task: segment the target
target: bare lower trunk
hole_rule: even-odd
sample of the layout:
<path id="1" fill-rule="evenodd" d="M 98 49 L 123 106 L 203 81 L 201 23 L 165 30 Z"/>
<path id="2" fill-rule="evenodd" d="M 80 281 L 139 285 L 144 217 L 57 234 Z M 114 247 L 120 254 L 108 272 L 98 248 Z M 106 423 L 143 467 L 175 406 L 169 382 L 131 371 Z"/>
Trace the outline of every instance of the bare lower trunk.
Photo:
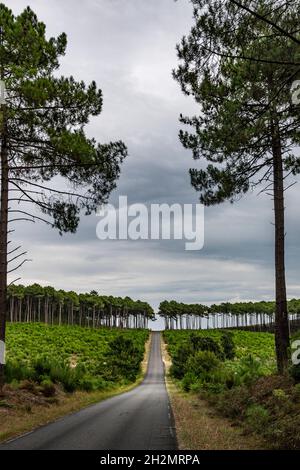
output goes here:
<path id="1" fill-rule="evenodd" d="M 281 144 L 277 119 L 275 118 L 272 126 L 273 148 L 273 167 L 274 189 L 275 236 L 275 279 L 276 299 L 275 322 L 275 339 L 277 363 L 278 372 L 281 374 L 285 373 L 288 367 L 289 357 L 290 336 L 289 329 L 289 322 L 287 306 L 285 270 L 285 227 L 284 204 L 284 192 L 283 169 Z"/>
<path id="2" fill-rule="evenodd" d="M 7 236 L 8 214 L 8 166 L 7 149 L 5 133 L 3 130 L 1 142 L 1 197 L 0 220 L 0 341 L 5 342 L 5 331 L 7 311 Z M 4 364 L 0 364 L 0 391 L 4 384 Z M 2 114 L 4 115 L 4 110 Z"/>

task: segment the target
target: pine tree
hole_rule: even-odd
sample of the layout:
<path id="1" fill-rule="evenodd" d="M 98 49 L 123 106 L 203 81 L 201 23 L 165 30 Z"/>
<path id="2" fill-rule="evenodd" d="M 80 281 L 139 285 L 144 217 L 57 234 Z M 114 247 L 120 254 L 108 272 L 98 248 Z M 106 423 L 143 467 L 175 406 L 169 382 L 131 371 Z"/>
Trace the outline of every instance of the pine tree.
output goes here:
<path id="1" fill-rule="evenodd" d="M 193 0 L 195 24 L 188 37 L 184 37 L 177 47 L 180 64 L 174 74 L 185 94 L 193 96 L 200 108 L 199 116 L 187 117 L 181 116 L 180 120 L 185 125 L 191 126 L 193 131 L 180 131 L 180 139 L 184 147 L 192 150 L 194 159 L 202 159 L 208 161 L 205 169 L 190 169 L 192 186 L 200 193 L 200 201 L 206 205 L 218 204 L 226 200 L 234 201 L 258 184 L 264 184 L 263 189 L 273 193 L 275 217 L 275 253 L 276 327 L 275 336 L 278 371 L 282 373 L 287 369 L 289 356 L 289 326 L 286 295 L 285 262 L 284 185 L 287 175 L 299 173 L 300 161 L 294 151 L 300 140 L 299 128 L 300 120 L 299 107 L 293 105 L 291 98 L 291 88 L 293 81 L 299 78 L 300 52 L 299 39 L 300 1 L 281 4 L 275 8 L 274 0 L 261 0 L 251 3 L 254 14 L 242 8 L 233 1 L 210 0 Z M 244 6 L 250 2 L 240 1 Z"/>
<path id="2" fill-rule="evenodd" d="M 297 31 L 285 29 L 285 27 L 278 23 L 282 12 L 286 8 L 286 4 L 285 0 L 274 0 L 268 4 L 268 9 L 260 10 L 260 0 L 230 0 L 230 2 L 236 5 L 240 9 L 253 16 L 263 22 L 271 26 L 273 30 L 283 36 L 287 37 L 291 40 L 300 45 L 300 38 L 296 36 Z M 272 13 L 272 19 L 270 17 Z"/>
<path id="3" fill-rule="evenodd" d="M 62 233 L 76 231 L 81 213 L 90 214 L 100 205 L 106 202 L 115 185 L 120 172 L 120 166 L 127 153 L 125 145 L 121 141 L 99 144 L 93 139 L 87 138 L 84 129 L 90 117 L 99 115 L 102 108 L 102 94 L 94 82 L 87 86 L 82 82 L 78 82 L 72 77 L 58 77 L 59 59 L 65 53 L 67 42 L 66 35 L 62 34 L 56 38 L 46 39 L 46 27 L 29 7 L 16 17 L 4 4 L 0 4 L 0 22 L 1 32 L 0 55 L 0 78 L 6 89 L 6 100 L 1 104 L 0 125 L 1 149 L 1 209 L 0 232 L 0 341 L 5 341 L 5 325 L 7 313 L 7 274 L 9 261 L 8 242 L 8 235 L 11 231 L 11 223 L 21 219 L 33 221 L 42 220 Z M 0 387 L 4 379 L 4 367 L 0 364 Z M 31 205 L 41 210 L 41 217 L 29 209 Z M 17 261 L 21 255 L 11 255 L 11 260 Z M 8 220 L 10 213 L 16 214 Z M 14 271 L 18 265 L 9 270 Z"/>

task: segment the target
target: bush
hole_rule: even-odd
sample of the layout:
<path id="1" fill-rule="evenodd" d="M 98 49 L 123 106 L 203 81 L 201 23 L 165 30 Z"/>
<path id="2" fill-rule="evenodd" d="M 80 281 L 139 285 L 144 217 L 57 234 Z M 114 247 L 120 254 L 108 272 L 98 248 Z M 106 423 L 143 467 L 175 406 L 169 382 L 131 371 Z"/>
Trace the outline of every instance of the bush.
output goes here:
<path id="1" fill-rule="evenodd" d="M 224 332 L 221 337 L 221 343 L 223 350 L 225 359 L 231 360 L 234 359 L 235 355 L 235 346 L 233 338 L 233 334 L 230 332 Z"/>
<path id="2" fill-rule="evenodd" d="M 10 382 L 9 386 L 11 390 L 15 390 L 22 389 L 21 384 L 23 383 L 18 381 L 14 379 Z"/>
<path id="3" fill-rule="evenodd" d="M 72 368 L 67 364 L 62 364 L 64 365 L 54 367 L 50 372 L 50 377 L 54 382 L 62 384 L 63 387 L 66 392 L 71 393 L 80 388 L 80 382 L 83 378 L 85 374 L 84 366 L 78 365 L 74 368 Z"/>
<path id="4" fill-rule="evenodd" d="M 187 362 L 190 356 L 192 356 L 193 352 L 191 345 L 185 345 L 183 346 L 178 348 L 174 354 L 172 361 L 172 364 L 170 369 L 170 373 L 174 378 L 178 379 L 182 379 L 187 371 Z"/>
<path id="5" fill-rule="evenodd" d="M 10 383 L 14 381 L 18 381 L 19 382 L 23 380 L 29 380 L 33 378 L 33 370 L 25 363 L 12 360 L 8 360 L 5 366 L 5 377 L 6 383 Z"/>
<path id="6" fill-rule="evenodd" d="M 140 364 L 143 358 L 144 352 L 144 348 L 138 349 L 134 344 L 133 340 L 122 335 L 120 335 L 109 343 L 109 351 L 106 356 L 107 360 L 106 369 L 109 373 L 103 376 L 110 380 L 119 381 L 123 380 L 133 382 L 136 380 L 140 372 Z"/>
<path id="7" fill-rule="evenodd" d="M 89 392 L 97 390 L 97 387 L 96 380 L 92 378 L 88 377 L 84 377 L 79 383 L 79 388 L 82 390 Z"/>
<path id="8" fill-rule="evenodd" d="M 256 404 L 252 404 L 254 405 L 249 406 L 247 410 L 246 411 L 246 421 L 250 428 L 256 432 L 264 432 L 267 426 L 270 421 L 270 416 L 269 412 L 264 406 Z"/>
<path id="9" fill-rule="evenodd" d="M 35 378 L 39 383 L 41 381 L 41 377 L 46 377 L 50 375 L 51 368 L 53 367 L 53 362 L 46 356 L 39 356 L 33 362 L 33 366 Z"/>
<path id="10" fill-rule="evenodd" d="M 41 384 L 46 381 L 50 381 L 57 384 L 61 384 L 66 392 L 71 393 L 79 388 L 80 380 L 82 380 L 85 374 L 85 370 L 84 366 L 80 364 L 73 369 L 67 361 L 63 361 L 51 360 L 50 358 L 43 356 L 36 358 L 33 364 L 34 373 L 34 377 L 35 381 Z"/>
<path id="11" fill-rule="evenodd" d="M 266 429 L 266 435 L 271 441 L 276 448 L 286 450 L 299 450 L 300 446 L 300 418 L 299 413 L 295 413 L 297 414 L 283 416 L 274 423 L 271 427 Z"/>
<path id="12" fill-rule="evenodd" d="M 233 386 L 234 382 L 233 372 L 222 367 L 221 361 L 215 356 L 215 354 L 208 351 L 200 351 L 194 355 L 196 356 L 190 356 L 186 366 L 187 371 L 184 376 L 181 383 L 185 391 L 198 391 L 203 390 L 209 393 L 213 393 L 214 394 L 222 392 Z"/>
<path id="13" fill-rule="evenodd" d="M 194 333 L 191 333 L 190 337 L 190 341 L 192 348 L 193 352 L 202 351 L 209 351 L 213 353 L 218 357 L 223 360 L 223 353 L 220 346 L 217 341 L 216 341 L 212 338 L 208 336 L 206 337 L 202 337 Z"/>
<path id="14" fill-rule="evenodd" d="M 235 379 L 236 385 L 240 385 L 244 384 L 249 385 L 255 382 L 256 380 L 264 375 L 264 371 L 261 363 L 259 359 L 255 359 L 251 354 L 241 359 L 239 364 L 236 370 L 236 377 Z"/>
<path id="15" fill-rule="evenodd" d="M 223 359 L 224 357 L 223 353 L 217 341 L 209 337 L 202 337 L 192 332 L 188 338 L 188 341 L 178 347 L 175 351 L 172 356 L 172 365 L 170 369 L 170 375 L 177 379 L 182 379 L 186 373 L 190 371 L 190 366 L 188 365 L 189 359 L 195 357 L 196 353 L 203 352 L 209 352 L 214 355 L 215 358 Z"/>
<path id="16" fill-rule="evenodd" d="M 198 378 L 204 378 L 208 376 L 213 370 L 217 369 L 220 365 L 220 361 L 214 353 L 209 351 L 198 351 L 194 356 L 190 356 L 187 363 L 186 367 L 188 371 L 192 373 Z"/>
<path id="17" fill-rule="evenodd" d="M 181 383 L 184 391 L 189 392 L 197 382 L 197 378 L 194 373 L 190 372 L 187 372 L 184 376 Z"/>
<path id="18" fill-rule="evenodd" d="M 284 390 L 280 389 L 274 389 L 272 393 L 273 397 L 278 401 L 280 402 L 285 401 L 289 398 L 285 392 Z"/>
<path id="19" fill-rule="evenodd" d="M 87 376 L 80 380 L 79 384 L 79 388 L 82 390 L 89 392 L 97 390 L 103 390 L 107 388 L 109 384 L 105 381 L 101 379 Z"/>
<path id="20" fill-rule="evenodd" d="M 243 419 L 245 410 L 251 403 L 251 396 L 247 387 L 243 386 L 244 387 L 236 387 L 231 390 L 226 391 L 218 397 L 213 397 L 214 403 L 219 411 L 225 416 L 229 418 L 236 419 Z"/>
<path id="21" fill-rule="evenodd" d="M 211 372 L 208 378 L 207 383 L 203 387 L 210 392 L 215 393 L 220 393 L 226 391 L 224 390 L 232 389 L 235 384 L 235 378 L 233 372 L 222 367 L 219 367 Z"/>

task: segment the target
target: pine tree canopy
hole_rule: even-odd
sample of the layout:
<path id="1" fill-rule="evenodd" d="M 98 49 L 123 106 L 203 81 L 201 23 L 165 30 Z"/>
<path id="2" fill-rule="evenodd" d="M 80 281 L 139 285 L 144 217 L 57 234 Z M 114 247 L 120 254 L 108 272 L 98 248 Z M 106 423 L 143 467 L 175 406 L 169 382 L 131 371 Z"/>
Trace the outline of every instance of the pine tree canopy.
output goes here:
<path id="1" fill-rule="evenodd" d="M 0 74 L 7 90 L 6 103 L 2 109 L 1 122 L 3 141 L 7 147 L 9 162 L 9 185 L 13 199 L 19 198 L 20 205 L 31 202 L 50 218 L 51 224 L 61 232 L 76 231 L 81 211 L 89 215 L 100 205 L 106 202 L 120 174 L 120 166 L 127 153 L 125 145 L 120 141 L 99 144 L 93 139 L 87 137 L 85 127 L 89 122 L 90 117 L 99 115 L 102 109 L 102 94 L 94 82 L 88 85 L 83 82 L 78 82 L 72 77 L 60 77 L 58 73 L 60 57 L 66 53 L 67 39 L 64 33 L 56 38 L 46 38 L 46 27 L 28 6 L 19 16 L 14 16 L 11 10 L 0 3 L 1 42 L 0 47 Z"/>
<path id="2" fill-rule="evenodd" d="M 300 108 L 292 102 L 291 88 L 294 81 L 299 80 L 300 74 L 300 1 L 287 2 L 272 0 L 239 1 L 223 0 L 191 0 L 194 7 L 194 24 L 189 35 L 183 38 L 177 48 L 180 65 L 174 72 L 174 78 L 179 82 L 184 93 L 192 96 L 199 105 L 199 113 L 195 117 L 181 116 L 180 121 L 192 129 L 180 131 L 180 139 L 184 147 L 192 150 L 194 159 L 207 160 L 207 166 L 190 170 L 192 186 L 200 193 L 200 201 L 207 205 L 216 204 L 226 200 L 233 201 L 254 186 L 263 181 L 271 184 L 272 163 L 275 135 L 281 146 L 285 173 L 300 173 L 300 159 L 295 154 L 295 147 L 300 143 Z M 257 16 L 246 11 L 249 6 L 256 12 Z M 239 8 L 236 3 L 242 4 L 246 9 Z M 281 34 L 280 29 L 291 34 Z M 269 20 L 264 22 L 260 17 Z"/>

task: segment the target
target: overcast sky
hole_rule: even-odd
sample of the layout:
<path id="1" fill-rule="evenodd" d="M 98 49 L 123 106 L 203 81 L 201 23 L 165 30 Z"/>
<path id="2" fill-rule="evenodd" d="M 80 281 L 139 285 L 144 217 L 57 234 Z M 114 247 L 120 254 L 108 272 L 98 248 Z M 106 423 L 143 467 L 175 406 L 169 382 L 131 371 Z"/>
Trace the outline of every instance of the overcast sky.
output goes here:
<path id="1" fill-rule="evenodd" d="M 178 139 L 178 115 L 198 112 L 193 100 L 183 96 L 178 84 L 172 79 L 171 72 L 177 63 L 175 45 L 192 26 L 192 11 L 188 0 L 70 0 L 45 2 L 38 0 L 10 0 L 7 4 L 17 14 L 28 4 L 46 24 L 48 35 L 56 35 L 63 31 L 67 33 L 68 39 L 67 55 L 62 59 L 61 73 L 87 81 L 95 80 L 104 93 L 104 112 L 90 123 L 88 133 L 101 142 L 121 139 L 128 145 L 129 155 L 123 166 L 117 190 L 112 194 L 111 202 L 115 203 L 119 195 L 127 195 L 130 202 L 148 203 L 197 203 L 197 194 L 190 185 L 188 170 L 194 164 L 190 152 L 183 149 Z M 99 293 L 132 297 L 148 301 L 156 308 L 162 299 L 171 299 L 191 303 L 211 303 L 225 301 L 274 299 L 272 201 L 266 196 L 258 194 L 258 190 L 234 205 L 227 204 L 205 209 L 205 245 L 201 251 L 185 251 L 182 241 L 99 241 L 96 237 L 97 217 L 83 218 L 77 234 L 61 237 L 53 230 L 39 224 L 18 225 L 14 240 L 23 244 L 33 261 L 25 265 L 20 272 L 23 284 L 36 283 L 82 292 L 96 289 Z M 299 266 L 300 227 L 299 218 L 299 189 L 296 184 L 287 194 L 287 276 L 289 297 L 300 297 Z"/>

